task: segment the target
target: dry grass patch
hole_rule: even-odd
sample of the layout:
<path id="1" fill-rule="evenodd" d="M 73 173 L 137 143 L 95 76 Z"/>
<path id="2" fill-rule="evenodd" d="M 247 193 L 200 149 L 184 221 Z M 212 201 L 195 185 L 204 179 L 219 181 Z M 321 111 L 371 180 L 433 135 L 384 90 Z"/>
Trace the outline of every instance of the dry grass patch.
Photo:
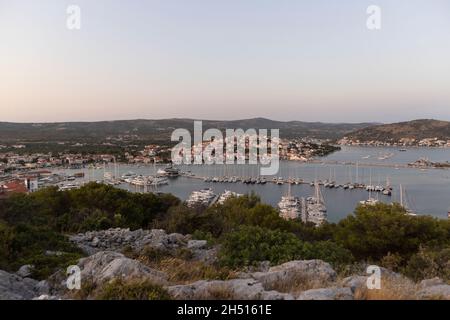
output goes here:
<path id="1" fill-rule="evenodd" d="M 410 280 L 406 278 L 401 277 L 395 278 L 391 278 L 383 277 L 381 281 L 381 288 L 379 289 L 358 288 L 355 293 L 355 299 L 360 300 L 416 300 L 417 285 Z"/>
<path id="2" fill-rule="evenodd" d="M 202 300 L 232 300 L 236 299 L 233 292 L 226 286 L 224 285 L 216 285 L 215 287 L 209 288 L 207 294 L 206 292 L 205 296 L 198 297 Z"/>
<path id="3" fill-rule="evenodd" d="M 200 280 L 227 280 L 236 278 L 236 272 L 228 268 L 220 267 L 213 265 L 206 264 L 202 262 L 169 257 L 158 261 L 152 261 L 145 257 L 140 257 L 138 260 L 148 266 L 163 272 L 167 274 L 169 282 L 180 284 L 185 284 L 194 282 Z"/>
<path id="4" fill-rule="evenodd" d="M 264 290 L 274 290 L 283 293 L 290 293 L 295 295 L 307 290 L 331 287 L 335 285 L 335 282 L 327 281 L 323 279 L 317 279 L 311 278 L 311 275 L 302 273 L 299 272 L 292 276 L 290 276 L 285 279 L 280 279 L 277 281 L 272 281 L 271 285 L 263 282 Z"/>
<path id="5" fill-rule="evenodd" d="M 101 286 L 97 291 L 95 297 L 96 300 L 168 300 L 171 298 L 166 289 L 159 285 L 153 283 L 146 279 L 133 279 L 126 281 L 120 279 L 116 279 Z"/>
<path id="6" fill-rule="evenodd" d="M 127 279 L 118 278 L 96 285 L 89 279 L 82 282 L 82 286 L 80 290 L 75 290 L 68 293 L 68 298 L 76 300 L 169 300 L 170 296 L 166 290 L 161 286 L 150 281 L 150 280 L 143 278 L 137 278 Z"/>

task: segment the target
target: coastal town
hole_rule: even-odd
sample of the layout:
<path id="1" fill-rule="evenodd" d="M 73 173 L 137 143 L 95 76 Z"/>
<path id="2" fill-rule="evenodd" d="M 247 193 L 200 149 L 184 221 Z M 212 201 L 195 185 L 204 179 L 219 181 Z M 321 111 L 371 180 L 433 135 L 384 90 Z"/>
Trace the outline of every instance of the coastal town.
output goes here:
<path id="1" fill-rule="evenodd" d="M 65 182 L 71 182 L 78 178 L 84 178 L 84 173 L 77 173 L 78 176 L 66 176 L 53 174 L 55 169 L 101 169 L 107 166 L 125 165 L 165 165 L 170 164 L 171 147 L 162 145 L 154 144 L 145 145 L 142 149 L 135 152 L 126 151 L 122 154 L 100 154 L 87 152 L 81 143 L 78 147 L 80 151 L 76 153 L 68 152 L 57 152 L 39 153 L 27 152 L 27 144 L 0 145 L 0 194 L 4 196 L 16 192 L 33 192 L 44 186 L 55 185 Z M 282 160 L 298 161 L 307 162 L 314 158 L 326 155 L 340 149 L 325 141 L 314 139 L 281 139 L 279 145 L 279 153 Z M 113 184 L 120 183 L 118 174 L 104 172 L 106 176 L 101 180 Z M 132 184 L 142 185 L 145 183 L 134 178 Z M 153 179 L 148 181 L 148 184 L 166 182 Z M 209 142 L 203 142 L 203 149 L 207 146 Z"/>
<path id="2" fill-rule="evenodd" d="M 450 147 L 450 140 L 440 139 L 436 137 L 432 138 L 417 139 L 413 138 L 401 138 L 396 141 L 392 141 L 392 139 L 386 140 L 366 140 L 362 141 L 358 139 L 354 139 L 349 137 L 345 137 L 340 139 L 337 144 L 343 146 L 357 146 L 394 147 Z"/>

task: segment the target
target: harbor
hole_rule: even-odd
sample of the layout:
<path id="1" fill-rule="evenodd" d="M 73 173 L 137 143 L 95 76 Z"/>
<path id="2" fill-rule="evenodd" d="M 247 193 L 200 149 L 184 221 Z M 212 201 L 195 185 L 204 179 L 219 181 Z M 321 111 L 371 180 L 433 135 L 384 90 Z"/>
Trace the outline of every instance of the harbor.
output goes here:
<path id="1" fill-rule="evenodd" d="M 409 148 L 406 152 L 391 148 L 357 147 L 344 147 L 342 151 L 337 152 L 327 157 L 317 158 L 313 162 L 281 161 L 279 171 L 276 176 L 260 176 L 259 165 L 184 165 L 173 167 L 163 164 L 138 165 L 113 163 L 75 168 L 57 168 L 46 170 L 36 178 L 37 189 L 49 186 L 58 186 L 62 191 L 77 188 L 88 182 L 104 183 L 133 192 L 153 192 L 172 193 L 183 201 L 187 201 L 193 191 L 211 189 L 218 197 L 227 191 L 239 194 L 256 193 L 264 203 L 277 207 L 282 197 L 287 195 L 290 187 L 293 197 L 307 199 L 315 195 L 315 184 L 319 185 L 326 208 L 327 221 L 336 222 L 353 212 L 356 205 L 381 202 L 388 203 L 401 202 L 400 184 L 404 190 L 403 200 L 408 199 L 410 209 L 417 214 L 428 214 L 442 218 L 447 218 L 450 205 L 448 198 L 450 191 L 450 169 L 434 169 L 426 170 L 410 167 L 406 165 L 425 155 L 433 161 L 443 161 L 450 158 L 450 149 L 416 148 Z M 394 153 L 389 159 L 379 160 L 382 156 Z M 380 166 L 372 165 L 373 160 Z M 28 176 L 30 172 L 20 174 Z"/>

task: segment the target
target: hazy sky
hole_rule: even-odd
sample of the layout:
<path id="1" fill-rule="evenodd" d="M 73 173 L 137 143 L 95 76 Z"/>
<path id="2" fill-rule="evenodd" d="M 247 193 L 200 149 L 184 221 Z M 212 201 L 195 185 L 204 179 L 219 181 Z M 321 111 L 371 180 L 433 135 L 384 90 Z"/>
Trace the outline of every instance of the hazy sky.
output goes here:
<path id="1" fill-rule="evenodd" d="M 70 0 L 0 0 L 0 121 L 14 121 L 29 122 L 181 117 L 219 119 L 262 117 L 283 120 L 292 120 L 345 122 L 372 121 L 390 122 L 418 118 L 435 118 L 450 120 L 450 0 L 313 0 L 148 0 Z M 382 29 L 374 32 L 366 28 L 367 8 L 372 3 L 382 8 Z M 66 29 L 67 5 L 78 4 L 81 9 L 81 30 Z"/>

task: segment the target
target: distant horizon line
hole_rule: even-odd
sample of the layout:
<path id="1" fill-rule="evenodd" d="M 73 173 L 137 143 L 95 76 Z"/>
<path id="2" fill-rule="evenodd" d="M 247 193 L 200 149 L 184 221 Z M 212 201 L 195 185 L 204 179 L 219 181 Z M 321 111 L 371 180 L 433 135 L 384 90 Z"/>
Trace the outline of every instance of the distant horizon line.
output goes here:
<path id="1" fill-rule="evenodd" d="M 270 118 L 262 117 L 247 118 L 229 119 L 202 119 L 198 118 L 178 117 L 170 117 L 166 118 L 135 118 L 125 119 L 103 120 L 85 120 L 63 121 L 28 121 L 0 121 L 0 123 L 7 124 L 54 124 L 77 123 L 95 123 L 116 122 L 139 121 L 156 121 L 173 120 L 196 121 L 219 122 L 249 121 L 255 121 L 255 120 L 287 123 L 292 122 L 311 123 L 334 124 L 369 124 L 378 125 L 400 123 L 415 121 L 431 120 L 436 121 L 450 122 L 449 120 L 445 120 L 432 118 L 417 118 L 408 120 L 404 120 L 392 122 L 368 121 L 337 122 L 319 121 L 290 120 L 275 120 Z"/>

